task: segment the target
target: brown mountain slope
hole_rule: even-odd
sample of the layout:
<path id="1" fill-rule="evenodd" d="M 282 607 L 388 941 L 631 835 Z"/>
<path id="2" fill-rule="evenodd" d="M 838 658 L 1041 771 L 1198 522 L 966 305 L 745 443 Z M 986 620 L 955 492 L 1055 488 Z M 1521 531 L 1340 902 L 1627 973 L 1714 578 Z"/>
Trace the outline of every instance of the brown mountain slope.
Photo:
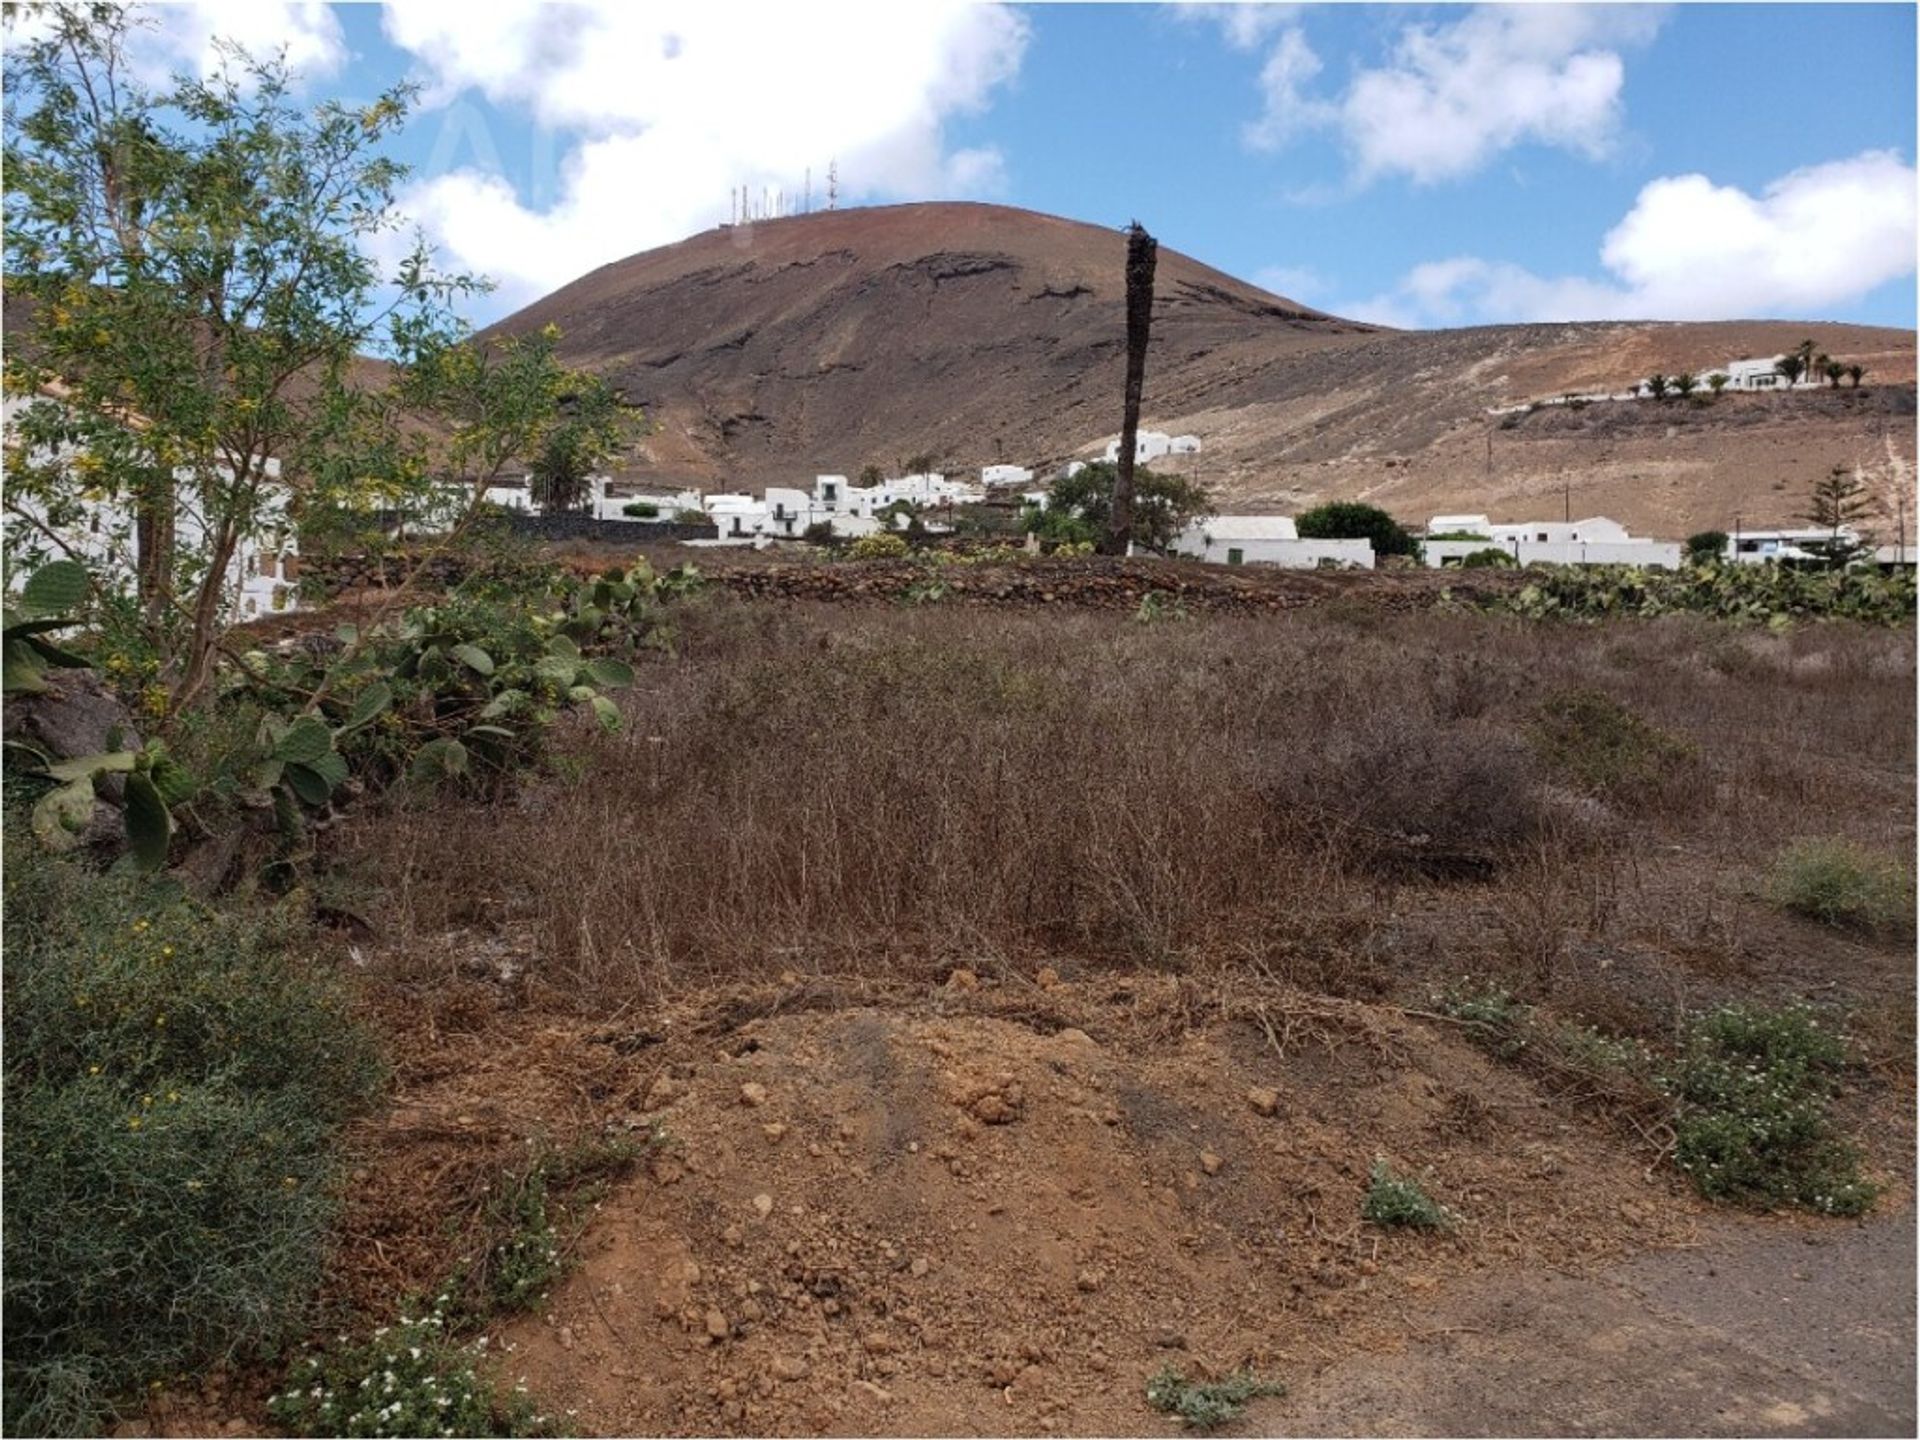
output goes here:
<path id="1" fill-rule="evenodd" d="M 759 486 L 929 452 L 956 466 L 1063 456 L 1117 426 L 1123 359 L 1123 236 L 1089 225 L 993 205 L 925 204 L 828 212 L 715 230 L 598 269 L 509 318 L 498 328 L 516 331 L 557 323 L 567 360 L 610 372 L 665 428 L 649 448 L 659 468 Z M 1323 315 L 1162 249 L 1149 382 L 1215 395 L 1223 383 L 1309 349 L 1365 339 L 1373 328 Z"/>
<path id="2" fill-rule="evenodd" d="M 1340 319 L 1271 294 L 1162 248 L 1144 423 L 1202 437 L 1196 470 L 1228 508 L 1293 507 L 1325 497 L 1369 497 L 1416 521 L 1440 510 L 1486 510 L 1506 519 L 1570 505 L 1661 534 L 1727 522 L 1738 512 L 1749 526 L 1792 516 L 1811 480 L 1836 464 L 1860 467 L 1879 484 L 1912 481 L 1914 333 L 1800 322 L 1570 324 L 1399 333 Z M 1093 451 L 1118 428 L 1122 368 L 1124 239 L 1119 232 L 1001 206 L 940 203 L 835 211 L 716 230 L 600 268 L 500 323 L 501 331 L 559 325 L 565 359 L 608 372 L 660 426 L 640 450 L 636 472 L 661 481 L 756 488 L 930 454 L 955 472 L 1002 460 L 1034 466 Z M 1597 406 L 1576 416 L 1545 411 L 1502 430 L 1487 408 L 1579 390 L 1621 387 L 1655 370 L 1708 369 L 1735 357 L 1780 352 L 1805 338 L 1871 370 L 1860 396 L 1732 397 L 1713 406 Z"/>

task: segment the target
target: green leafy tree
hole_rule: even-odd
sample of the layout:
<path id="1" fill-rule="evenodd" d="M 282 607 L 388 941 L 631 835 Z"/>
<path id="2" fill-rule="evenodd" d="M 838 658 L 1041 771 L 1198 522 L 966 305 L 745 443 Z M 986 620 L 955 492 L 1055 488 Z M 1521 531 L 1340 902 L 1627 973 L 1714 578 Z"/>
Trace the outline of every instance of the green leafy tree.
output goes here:
<path id="1" fill-rule="evenodd" d="M 1663 373 L 1656 372 L 1645 381 L 1646 388 L 1654 399 L 1664 399 L 1669 392 L 1673 385 L 1673 381 Z"/>
<path id="2" fill-rule="evenodd" d="M 28 339 L 8 345 L 5 389 L 26 403 L 9 425 L 8 532 L 74 555 L 73 529 L 91 505 L 130 512 L 138 607 L 179 712 L 206 696 L 228 615 L 234 556 L 292 509 L 307 513 L 421 506 L 489 470 L 502 447 L 530 459 L 561 420 L 556 402 L 577 389 L 552 361 L 552 345 L 475 348 L 451 308 L 485 282 L 440 271 L 420 242 L 385 271 L 369 255 L 399 220 L 394 199 L 407 171 L 382 152 L 407 115 L 415 90 L 399 85 L 366 105 L 297 106 L 284 59 L 260 61 L 227 44 L 213 73 L 153 89 L 127 60 L 139 17 L 123 5 L 40 6 L 33 34 L 10 34 L 5 73 L 5 266 L 8 288 L 30 318 Z M 437 449 L 402 421 L 406 405 L 453 420 L 452 439 Z M 508 393 L 508 413 L 470 403 Z M 367 356 L 383 355 L 398 367 L 391 382 Z"/>
<path id="3" fill-rule="evenodd" d="M 1705 376 L 1705 381 L 1714 396 L 1719 396 L 1731 380 L 1727 373 L 1715 371 Z"/>
<path id="4" fill-rule="evenodd" d="M 1826 377 L 1831 388 L 1839 388 L 1840 381 L 1847 373 L 1847 367 L 1840 362 L 1829 358 L 1820 368 L 1820 373 Z"/>
<path id="5" fill-rule="evenodd" d="M 1808 363 L 1807 359 L 1795 351 L 1786 355 L 1776 362 L 1774 368 L 1776 373 L 1787 381 L 1789 386 L 1795 385 L 1807 372 Z"/>
<path id="6" fill-rule="evenodd" d="M 1868 369 L 1859 363 L 1852 363 L 1847 366 L 1845 372 L 1851 380 L 1852 388 L 1858 389 Z"/>
<path id="7" fill-rule="evenodd" d="M 1689 398 L 1699 386 L 1699 379 L 1691 372 L 1683 371 L 1672 377 L 1671 383 L 1674 391 L 1682 398 Z"/>
<path id="8" fill-rule="evenodd" d="M 550 431 L 529 468 L 529 479 L 533 500 L 548 513 L 569 513 L 583 509 L 590 495 L 589 482 L 601 458 L 596 452 L 593 427 L 576 416 L 571 416 Z"/>
<path id="9" fill-rule="evenodd" d="M 1116 463 L 1103 461 L 1083 466 L 1071 476 L 1061 475 L 1051 483 L 1046 508 L 1030 508 L 1026 515 L 1027 529 L 1047 540 L 1075 544 L 1100 541 L 1109 528 Z M 1143 466 L 1135 468 L 1133 490 L 1133 539 L 1140 547 L 1162 553 L 1191 521 L 1214 511 L 1206 488 L 1181 475 L 1155 471 Z"/>
<path id="10" fill-rule="evenodd" d="M 1698 565 L 1714 563 L 1724 558 L 1729 537 L 1725 531 L 1709 530 L 1696 533 L 1688 537 L 1684 545 L 1685 558 L 1691 564 Z"/>
<path id="11" fill-rule="evenodd" d="M 1330 502 L 1305 511 L 1296 518 L 1297 533 L 1303 538 L 1324 539 L 1364 539 L 1370 542 L 1377 555 L 1415 555 L 1417 544 L 1407 530 L 1388 513 L 1374 506 L 1358 502 Z"/>

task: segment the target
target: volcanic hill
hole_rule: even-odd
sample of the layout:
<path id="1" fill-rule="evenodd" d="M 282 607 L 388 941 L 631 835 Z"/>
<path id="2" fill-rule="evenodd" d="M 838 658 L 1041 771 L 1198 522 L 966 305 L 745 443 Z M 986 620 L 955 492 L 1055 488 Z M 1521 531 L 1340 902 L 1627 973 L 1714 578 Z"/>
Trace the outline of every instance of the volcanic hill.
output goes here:
<path id="1" fill-rule="evenodd" d="M 1644 531 L 1672 535 L 1741 518 L 1750 526 L 1791 519 L 1813 480 L 1843 464 L 1888 491 L 1914 479 L 1914 332 L 1809 322 L 1584 323 L 1402 332 L 1342 319 L 1270 293 L 1161 247 L 1143 424 L 1203 439 L 1190 468 L 1226 509 L 1297 508 L 1324 498 L 1368 498 L 1415 522 L 1439 511 L 1487 511 L 1499 518 L 1602 512 Z M 633 478 L 710 488 L 808 484 L 816 472 L 856 473 L 869 462 L 890 471 L 923 454 L 955 473 L 1002 461 L 1036 467 L 1094 453 L 1118 428 L 1123 365 L 1124 239 L 1120 232 L 1018 209 L 965 202 L 830 211 L 714 230 L 601 267 L 499 323 L 500 333 L 557 324 L 566 361 L 607 373 L 656 422 L 629 469 Z M 1688 402 L 1552 407 L 1514 418 L 1489 416 L 1490 408 L 1627 385 L 1656 370 L 1705 372 L 1736 357 L 1782 352 L 1803 340 L 1869 369 L 1864 388 Z"/>

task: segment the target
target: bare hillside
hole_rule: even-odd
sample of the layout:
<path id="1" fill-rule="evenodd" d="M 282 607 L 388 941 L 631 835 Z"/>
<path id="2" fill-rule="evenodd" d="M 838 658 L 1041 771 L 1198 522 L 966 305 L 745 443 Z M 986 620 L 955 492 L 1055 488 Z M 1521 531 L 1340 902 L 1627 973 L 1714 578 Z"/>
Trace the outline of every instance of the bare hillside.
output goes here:
<path id="1" fill-rule="evenodd" d="M 1912 476 L 1913 332 L 1797 322 L 1568 324 L 1401 333 L 1329 316 L 1162 249 L 1145 421 L 1203 438 L 1198 470 L 1228 508 L 1367 495 L 1416 520 L 1439 508 L 1528 514 L 1575 488 L 1575 506 L 1666 533 L 1744 516 L 1751 524 L 1791 516 L 1809 482 L 1836 463 L 1859 467 L 1884 483 Z M 938 203 L 827 212 L 711 231 L 598 269 L 502 322 L 503 332 L 558 324 L 567 359 L 609 372 L 657 423 L 635 466 L 657 480 L 759 487 L 928 454 L 955 471 L 1004 460 L 1034 466 L 1089 452 L 1118 428 L 1122 362 L 1124 244 L 1119 232 L 1002 206 Z M 1620 387 L 1655 370 L 1705 370 L 1738 356 L 1777 353 L 1805 339 L 1870 369 L 1861 396 L 1733 399 L 1704 411 L 1645 410 L 1604 436 L 1530 424 L 1499 432 L 1487 409 L 1579 390 Z"/>

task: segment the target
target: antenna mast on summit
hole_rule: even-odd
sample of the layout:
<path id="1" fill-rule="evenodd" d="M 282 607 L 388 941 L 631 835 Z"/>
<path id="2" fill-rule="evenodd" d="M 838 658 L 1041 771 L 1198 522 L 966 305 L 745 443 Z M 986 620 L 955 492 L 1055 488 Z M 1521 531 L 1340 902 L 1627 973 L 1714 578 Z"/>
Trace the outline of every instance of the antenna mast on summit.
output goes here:
<path id="1" fill-rule="evenodd" d="M 837 158 L 830 161 L 828 172 L 828 192 L 827 207 L 829 211 L 837 208 Z"/>
<path id="2" fill-rule="evenodd" d="M 802 213 L 811 213 L 811 202 L 812 198 L 811 183 L 811 166 L 806 168 L 803 194 Z"/>

